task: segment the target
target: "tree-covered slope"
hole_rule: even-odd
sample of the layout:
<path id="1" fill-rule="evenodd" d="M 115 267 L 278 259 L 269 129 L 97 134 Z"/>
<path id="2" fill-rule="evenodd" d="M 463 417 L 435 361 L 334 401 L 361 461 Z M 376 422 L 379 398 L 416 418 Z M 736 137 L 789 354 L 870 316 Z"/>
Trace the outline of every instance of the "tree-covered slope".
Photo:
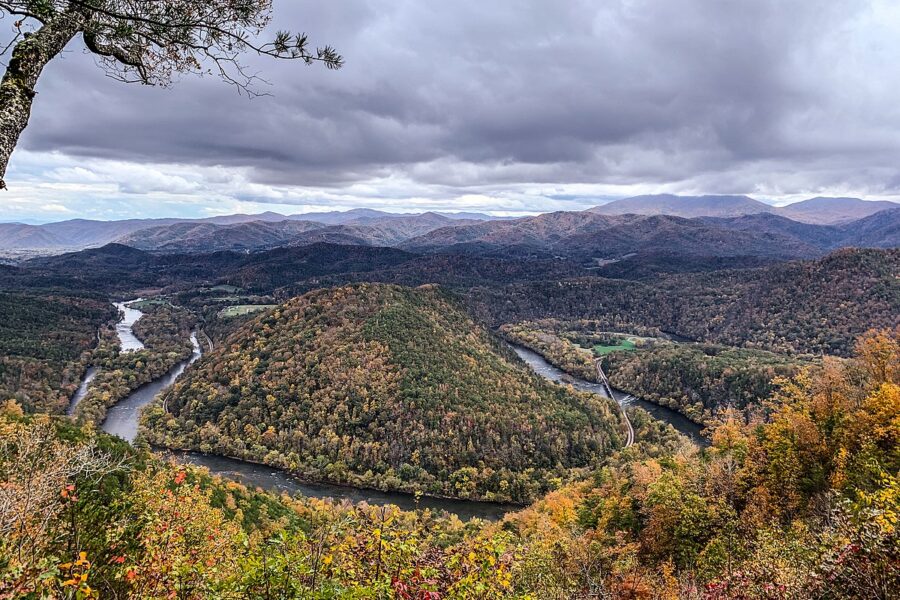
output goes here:
<path id="1" fill-rule="evenodd" d="M 473 312 L 492 325 L 550 318 L 567 320 L 588 319 L 611 319 L 656 328 L 698 341 L 768 350 L 783 353 L 822 353 L 848 356 L 854 339 L 870 328 L 896 327 L 900 313 L 900 249 L 878 250 L 843 249 L 815 261 L 797 261 L 760 268 L 671 275 L 644 282 L 591 278 L 516 283 L 500 287 L 482 286 L 467 292 Z"/>
<path id="2" fill-rule="evenodd" d="M 687 449 L 638 410 L 631 414 L 638 442 L 612 456 L 589 476 L 546 495 L 529 508 L 506 516 L 502 522 L 481 524 L 427 512 L 262 493 L 210 474 L 195 466 L 164 462 L 119 440 L 61 418 L 25 416 L 17 403 L 0 401 L 0 598 L 207 598 L 516 600 L 535 599 L 873 600 L 900 597 L 898 529 L 900 507 L 900 329 L 868 333 L 857 343 L 855 360 L 825 362 L 783 384 L 767 401 L 768 411 L 747 423 L 734 413 L 714 427 L 709 449 Z"/>
<path id="3" fill-rule="evenodd" d="M 809 364 L 798 358 L 752 349 L 735 348 L 711 344 L 670 344 L 654 344 L 637 352 L 614 351 L 604 358 L 603 366 L 612 385 L 639 397 L 676 410 L 698 423 L 711 424 L 729 409 L 747 410 L 760 409 L 760 403 L 771 395 L 778 379 L 794 376 L 800 369 Z"/>
<path id="4" fill-rule="evenodd" d="M 310 292 L 246 324 L 186 374 L 165 399 L 144 414 L 147 434 L 153 443 L 225 454 L 287 468 L 309 478 L 461 497 L 525 501 L 554 486 L 574 468 L 593 465 L 620 444 L 618 410 L 600 398 L 579 394 L 541 380 L 437 288 L 410 288 L 369 284 Z"/>
<path id="5" fill-rule="evenodd" d="M 609 321 L 563 321 L 546 319 L 504 325 L 499 328 L 500 334 L 512 343 L 526 347 L 544 356 L 547 361 L 571 375 L 591 381 L 598 381 L 595 359 L 602 357 L 602 367 L 612 386 L 642 399 L 671 408 L 698 423 L 713 424 L 724 413 L 735 409 L 753 411 L 774 391 L 776 379 L 794 376 L 803 368 L 813 363 L 811 356 L 781 355 L 762 350 L 731 347 L 704 343 L 678 343 L 667 339 L 651 329 L 632 326 L 632 334 L 609 331 L 617 325 Z"/>
<path id="6" fill-rule="evenodd" d="M 0 293 L 0 400 L 15 398 L 26 410 L 56 413 L 64 410 L 84 371 L 87 354 L 96 343 L 98 328 L 114 319 L 115 311 L 111 304 L 95 298 L 69 296 L 61 294 Z"/>

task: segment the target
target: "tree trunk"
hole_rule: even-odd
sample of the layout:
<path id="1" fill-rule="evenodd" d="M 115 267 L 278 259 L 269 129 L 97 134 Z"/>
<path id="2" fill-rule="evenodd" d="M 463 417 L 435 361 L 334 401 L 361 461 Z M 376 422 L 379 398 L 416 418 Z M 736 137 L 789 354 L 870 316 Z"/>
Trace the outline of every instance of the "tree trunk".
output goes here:
<path id="1" fill-rule="evenodd" d="M 40 29 L 33 33 L 25 34 L 25 38 L 15 46 L 9 64 L 0 84 L 0 189 L 7 188 L 4 179 L 10 157 L 22 132 L 28 123 L 35 92 L 34 88 L 45 65 L 53 58 L 59 54 L 80 29 L 80 19 L 72 13 L 61 13 L 45 23 Z"/>

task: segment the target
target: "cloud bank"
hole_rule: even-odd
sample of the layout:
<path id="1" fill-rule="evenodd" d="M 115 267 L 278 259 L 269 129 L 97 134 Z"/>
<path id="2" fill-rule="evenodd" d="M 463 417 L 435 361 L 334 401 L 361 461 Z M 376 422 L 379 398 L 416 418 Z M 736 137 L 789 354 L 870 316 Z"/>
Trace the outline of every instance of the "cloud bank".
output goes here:
<path id="1" fill-rule="evenodd" d="M 415 2 L 410 0 L 341 0 L 319 3 L 276 1 L 274 28 L 306 29 L 314 42 L 333 44 L 347 57 L 341 72 L 246 57 L 251 69 L 270 82 L 259 89 L 273 95 L 248 100 L 215 78 L 186 77 L 170 89 L 130 86 L 107 79 L 77 41 L 44 71 L 31 123 L 10 166 L 10 192 L 1 197 L 0 220 L 67 218 L 74 214 L 104 218 L 162 213 L 183 216 L 272 209 L 290 212 L 360 206 L 405 210 L 433 209 L 485 210 L 508 214 L 588 207 L 608 198 L 646 192 L 739 193 L 781 200 L 821 194 L 900 198 L 900 70 L 900 7 L 886 0 L 821 3 L 797 0 L 697 0 L 528 1 Z"/>

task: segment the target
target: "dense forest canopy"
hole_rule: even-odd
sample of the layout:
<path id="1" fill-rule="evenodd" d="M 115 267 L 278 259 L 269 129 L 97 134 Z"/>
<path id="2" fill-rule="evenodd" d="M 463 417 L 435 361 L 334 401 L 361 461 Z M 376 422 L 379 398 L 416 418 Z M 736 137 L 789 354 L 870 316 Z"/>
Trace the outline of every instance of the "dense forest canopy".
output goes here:
<path id="1" fill-rule="evenodd" d="M 808 362 L 759 350 L 740 349 L 710 344 L 660 344 L 635 352 L 612 352 L 603 360 L 603 367 L 613 386 L 636 396 L 675 409 L 698 423 L 711 423 L 729 409 L 759 409 L 759 403 L 773 392 L 777 380 L 795 375 Z"/>
<path id="2" fill-rule="evenodd" d="M 762 268 L 675 275 L 652 282 L 619 281 L 595 278 L 517 283 L 501 286 L 478 286 L 468 291 L 469 302 L 478 316 L 492 325 L 547 318 L 557 318 L 566 320 L 616 318 L 618 322 L 656 328 L 698 341 L 784 352 L 846 355 L 851 352 L 854 339 L 872 327 L 892 327 L 897 326 L 900 302 L 900 250 L 867 250 L 845 249 L 819 260 L 784 263 Z"/>
<path id="3" fill-rule="evenodd" d="M 291 301 L 242 326 L 185 375 L 160 404 L 145 414 L 146 436 L 155 444 L 221 453 L 283 467 L 309 478 L 460 497 L 523 501 L 531 499 L 569 477 L 571 469 L 593 465 L 621 444 L 618 409 L 602 398 L 565 389 L 540 379 L 435 286 L 416 289 L 367 284 L 313 292 Z"/>
<path id="4" fill-rule="evenodd" d="M 571 278 L 571 265 L 561 262 L 504 260 L 440 255 L 422 258 L 399 250 L 318 244 L 310 247 L 280 249 L 248 255 L 226 252 L 204 255 L 155 256 L 120 245 L 32 261 L 25 267 L 7 269 L 0 273 L 0 285 L 9 289 L 0 305 L 0 315 L 9 349 L 2 356 L 7 393 L 17 394 L 24 407 L 63 410 L 87 363 L 48 363 L 47 351 L 81 357 L 94 341 L 97 329 L 112 318 L 112 307 L 92 299 L 99 293 L 129 293 L 154 286 L 179 292 L 172 297 L 205 321 L 212 335 L 226 335 L 236 323 L 216 318 L 233 294 L 210 295 L 210 288 L 242 288 L 236 304 L 271 304 L 296 294 L 343 281 L 389 281 L 415 285 L 439 280 L 463 299 L 471 313 L 491 326 L 555 317 L 609 330 L 657 336 L 666 331 L 698 341 L 785 353 L 848 354 L 854 337 L 872 326 L 895 326 L 900 305 L 900 253 L 896 250 L 844 250 L 819 260 L 772 265 L 761 268 L 659 276 L 642 282 L 589 277 Z M 69 311 L 68 307 L 93 302 L 104 312 L 91 318 L 75 337 L 66 333 L 73 322 L 56 328 L 61 316 L 49 314 L 33 319 L 36 310 Z M 23 329 L 38 323 L 49 326 L 34 336 Z M 28 358 L 20 344 L 29 344 L 42 358 Z M 219 286 L 223 280 L 240 284 Z"/>
<path id="5" fill-rule="evenodd" d="M 273 296 L 282 301 L 311 290 L 351 282 L 386 282 L 412 286 L 436 282 L 458 292 L 478 319 L 492 326 L 546 318 L 602 320 L 671 332 L 693 340 L 786 353 L 849 354 L 854 338 L 870 328 L 896 326 L 900 294 L 900 250 L 842 250 L 817 260 L 773 264 L 757 268 L 662 274 L 630 280 L 597 277 L 567 261 L 511 259 L 440 255 L 421 257 L 397 249 L 316 244 L 248 254 L 229 252 L 158 256 L 120 245 L 30 261 L 7 272 L 0 271 L 0 287 L 19 290 L 61 289 L 122 294 L 147 289 L 189 293 L 199 287 L 226 284 L 243 288 L 254 294 Z"/>
<path id="6" fill-rule="evenodd" d="M 0 292 L 0 398 L 15 398 L 22 406 L 31 411 L 56 413 L 64 410 L 87 366 L 89 353 L 96 344 L 100 328 L 114 319 L 115 309 L 111 304 L 92 297 L 79 297 L 63 294 L 13 293 Z"/>
<path id="7" fill-rule="evenodd" d="M 597 591 L 611 598 L 708 598 L 889 599 L 900 593 L 900 529 L 900 329 L 868 333 L 857 343 L 853 361 L 829 361 L 785 382 L 766 400 L 772 412 L 764 419 L 725 418 L 712 432 L 712 448 L 698 453 L 672 452 L 654 456 L 626 455 L 597 471 L 590 480 L 556 491 L 526 510 L 508 518 L 501 527 L 525 547 L 523 565 L 521 589 L 540 589 L 541 598 L 586 598 Z"/>
<path id="8" fill-rule="evenodd" d="M 498 524 L 468 523 L 434 514 L 268 495 L 213 477 L 194 467 L 165 463 L 89 427 L 77 428 L 66 420 L 24 416 L 18 404 L 6 402 L 0 409 L 0 471 L 6 483 L 0 490 L 0 594 L 12 597 L 168 597 L 172 589 L 182 598 L 280 598 L 523 599 L 610 598 L 614 600 L 772 598 L 888 600 L 900 593 L 900 572 L 897 568 L 900 500 L 900 330 L 872 332 L 859 341 L 853 361 L 830 361 L 786 382 L 767 400 L 772 412 L 763 420 L 726 419 L 713 431 L 711 448 L 701 451 L 685 446 L 636 414 L 637 444 L 614 454 L 586 479 L 565 486 Z"/>

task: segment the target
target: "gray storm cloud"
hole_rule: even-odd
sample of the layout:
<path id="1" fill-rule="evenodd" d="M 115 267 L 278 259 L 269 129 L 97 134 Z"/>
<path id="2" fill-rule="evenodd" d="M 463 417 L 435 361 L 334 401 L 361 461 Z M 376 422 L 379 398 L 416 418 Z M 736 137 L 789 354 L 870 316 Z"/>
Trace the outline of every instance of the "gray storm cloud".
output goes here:
<path id="1" fill-rule="evenodd" d="M 251 169 L 252 181 L 272 185 L 345 186 L 379 177 L 404 176 L 420 186 L 460 191 L 523 183 L 560 184 L 681 184 L 708 192 L 793 192 L 833 188 L 892 194 L 900 178 L 900 112 L 897 108 L 900 14 L 889 3 L 853 2 L 691 0 L 582 2 L 485 0 L 445 2 L 349 0 L 316 3 L 277 1 L 274 28 L 306 29 L 314 42 L 334 44 L 346 57 L 347 67 L 337 72 L 247 57 L 251 68 L 270 83 L 258 88 L 273 95 L 247 100 L 213 77 L 186 77 L 170 89 L 150 89 L 109 81 L 77 44 L 46 70 L 23 147 L 36 152 L 55 151 L 78 157 Z"/>

